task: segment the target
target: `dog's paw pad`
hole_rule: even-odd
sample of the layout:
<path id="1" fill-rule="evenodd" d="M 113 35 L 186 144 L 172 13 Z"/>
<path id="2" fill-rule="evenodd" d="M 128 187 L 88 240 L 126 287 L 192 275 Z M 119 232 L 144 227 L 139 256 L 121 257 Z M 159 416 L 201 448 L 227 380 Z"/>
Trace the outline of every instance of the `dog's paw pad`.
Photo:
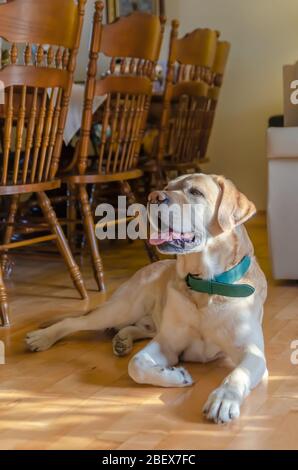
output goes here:
<path id="1" fill-rule="evenodd" d="M 130 353 L 132 349 L 133 345 L 133 343 L 131 339 L 127 337 L 122 338 L 120 335 L 116 335 L 113 339 L 113 350 L 114 354 L 121 357 L 126 355 Z"/>
<path id="2" fill-rule="evenodd" d="M 191 376 L 185 368 L 181 367 L 179 367 L 178 370 L 183 382 L 183 385 L 188 386 L 193 384 L 193 380 Z"/>
<path id="3" fill-rule="evenodd" d="M 165 385 L 163 386 L 184 387 L 190 386 L 193 384 L 193 380 L 191 376 L 185 368 L 181 367 L 165 367 L 167 368 L 162 368 L 160 369 L 160 373 L 163 378 Z"/>

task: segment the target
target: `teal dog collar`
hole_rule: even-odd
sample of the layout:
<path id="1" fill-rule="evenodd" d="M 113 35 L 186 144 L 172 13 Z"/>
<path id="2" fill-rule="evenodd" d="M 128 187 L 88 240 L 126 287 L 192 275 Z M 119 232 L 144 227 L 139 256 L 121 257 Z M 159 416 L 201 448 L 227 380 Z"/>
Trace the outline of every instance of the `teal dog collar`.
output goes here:
<path id="1" fill-rule="evenodd" d="M 247 297 L 253 294 L 255 291 L 254 287 L 247 284 L 233 284 L 240 280 L 248 271 L 251 263 L 251 259 L 249 256 L 245 256 L 236 266 L 225 272 L 214 277 L 214 279 L 209 280 L 205 280 L 190 274 L 187 275 L 186 282 L 189 288 L 197 292 L 206 293 L 210 295 L 217 295 L 236 298 Z"/>

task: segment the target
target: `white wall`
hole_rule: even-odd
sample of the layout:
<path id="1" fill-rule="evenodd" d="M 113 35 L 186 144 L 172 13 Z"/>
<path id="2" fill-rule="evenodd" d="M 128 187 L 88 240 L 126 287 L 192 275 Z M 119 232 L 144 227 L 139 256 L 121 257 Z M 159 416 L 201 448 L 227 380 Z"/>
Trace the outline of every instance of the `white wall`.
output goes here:
<path id="1" fill-rule="evenodd" d="M 298 58 L 298 0 L 167 0 L 167 14 L 169 18 L 177 17 L 181 23 L 181 32 L 185 33 L 197 27 L 210 27 L 220 30 L 223 38 L 231 42 L 232 47 L 219 105 L 213 134 L 208 153 L 211 162 L 203 167 L 206 172 L 222 173 L 232 178 L 239 187 L 253 199 L 259 209 L 266 209 L 266 196 L 267 188 L 266 175 L 267 171 L 266 160 L 266 134 L 267 120 L 270 115 L 282 113 L 282 64 L 295 62 Z"/>
<path id="2" fill-rule="evenodd" d="M 178 18 L 181 23 L 181 33 L 185 33 L 197 27 L 208 27 L 220 30 L 223 38 L 231 42 L 232 47 L 208 154 L 211 162 L 203 167 L 206 172 L 222 173 L 232 178 L 239 187 L 253 199 L 259 209 L 265 209 L 267 188 L 266 181 L 266 134 L 267 120 L 270 115 L 282 113 L 282 64 L 295 62 L 298 58 L 298 0 L 166 0 L 166 11 L 168 19 Z M 89 34 L 91 29 L 94 0 L 88 0 L 87 11 L 76 78 L 83 79 L 87 62 Z M 163 47 L 162 58 L 166 57 L 169 26 L 166 35 L 166 41 Z"/>

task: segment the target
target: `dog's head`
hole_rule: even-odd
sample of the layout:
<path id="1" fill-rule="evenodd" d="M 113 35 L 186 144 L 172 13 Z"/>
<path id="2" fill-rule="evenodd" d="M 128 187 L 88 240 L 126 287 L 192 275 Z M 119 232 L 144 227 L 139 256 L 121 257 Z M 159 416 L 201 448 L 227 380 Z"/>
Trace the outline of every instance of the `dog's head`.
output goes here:
<path id="1" fill-rule="evenodd" d="M 253 203 L 248 200 L 246 196 L 239 192 L 232 182 L 222 176 L 201 174 L 194 174 L 180 177 L 170 182 L 163 191 L 155 191 L 150 194 L 148 200 L 148 209 L 152 229 L 150 243 L 158 246 L 159 252 L 171 254 L 180 254 L 201 251 L 209 239 L 231 230 L 244 223 L 255 214 L 256 209 Z"/>

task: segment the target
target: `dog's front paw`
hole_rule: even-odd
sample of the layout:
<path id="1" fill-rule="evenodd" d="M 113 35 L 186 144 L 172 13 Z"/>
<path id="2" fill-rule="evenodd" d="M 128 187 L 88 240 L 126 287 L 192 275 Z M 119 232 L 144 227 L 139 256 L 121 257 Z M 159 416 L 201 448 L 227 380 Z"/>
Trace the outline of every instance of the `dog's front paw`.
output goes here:
<path id="1" fill-rule="evenodd" d="M 216 423 L 227 423 L 240 416 L 240 401 L 239 396 L 233 388 L 228 385 L 223 385 L 211 393 L 203 409 L 203 412 L 207 419 L 215 422 Z"/>
<path id="2" fill-rule="evenodd" d="M 191 376 L 187 370 L 183 367 L 168 367 L 164 368 L 160 367 L 158 371 L 160 375 L 160 386 L 169 387 L 187 387 L 193 385 L 193 380 Z"/>
<path id="3" fill-rule="evenodd" d="M 48 349 L 52 346 L 54 342 L 51 338 L 46 332 L 46 329 L 41 329 L 39 330 L 33 331 L 27 334 L 26 337 L 25 341 L 29 349 L 34 352 L 39 352 L 44 351 Z"/>
<path id="4" fill-rule="evenodd" d="M 160 387 L 187 387 L 193 385 L 193 379 L 186 369 L 182 367 L 164 367 L 157 365 L 152 366 L 148 359 L 138 355 L 133 357 L 128 366 L 128 371 L 131 378 L 136 382 L 142 384 L 148 384 Z"/>

